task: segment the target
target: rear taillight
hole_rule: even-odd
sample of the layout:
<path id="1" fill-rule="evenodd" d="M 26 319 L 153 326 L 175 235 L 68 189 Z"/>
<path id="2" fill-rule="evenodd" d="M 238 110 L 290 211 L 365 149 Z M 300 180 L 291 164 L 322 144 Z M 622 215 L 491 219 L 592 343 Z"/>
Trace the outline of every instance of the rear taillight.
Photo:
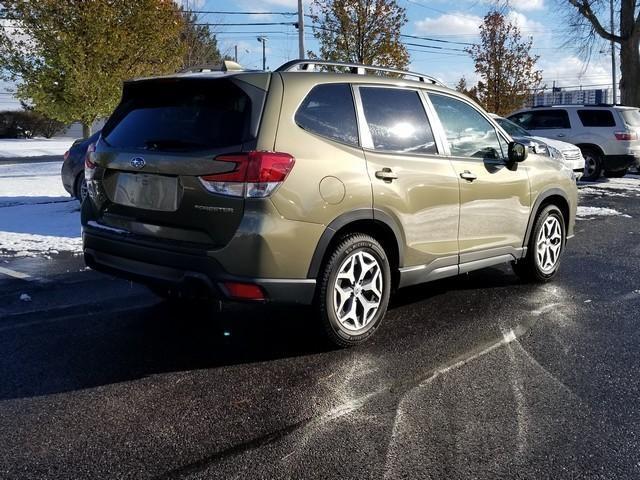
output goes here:
<path id="1" fill-rule="evenodd" d="M 68 149 L 63 155 L 63 160 L 66 161 L 67 161 L 68 158 L 70 153 Z"/>
<path id="2" fill-rule="evenodd" d="M 199 177 L 201 183 L 209 192 L 231 196 L 253 198 L 260 198 L 269 196 L 285 179 L 295 164 L 295 159 L 289 154 L 277 152 L 251 151 L 251 152 L 218 156 L 215 160 L 235 164 L 231 170 L 223 173 L 206 175 Z"/>
<path id="3" fill-rule="evenodd" d="M 628 141 L 633 141 L 638 139 L 638 136 L 636 132 L 632 131 L 620 131 L 614 133 L 615 137 L 617 140 Z"/>
<path id="4" fill-rule="evenodd" d="M 95 164 L 91 158 L 91 154 L 95 151 L 95 143 L 90 143 L 87 149 L 85 156 L 85 169 L 84 167 L 85 175 L 85 180 L 92 180 L 94 172 L 97 165 Z"/>
<path id="5" fill-rule="evenodd" d="M 265 300 L 265 296 L 261 287 L 257 285 L 249 283 L 233 282 L 225 282 L 224 285 L 229 297 L 233 299 L 244 300 Z"/>

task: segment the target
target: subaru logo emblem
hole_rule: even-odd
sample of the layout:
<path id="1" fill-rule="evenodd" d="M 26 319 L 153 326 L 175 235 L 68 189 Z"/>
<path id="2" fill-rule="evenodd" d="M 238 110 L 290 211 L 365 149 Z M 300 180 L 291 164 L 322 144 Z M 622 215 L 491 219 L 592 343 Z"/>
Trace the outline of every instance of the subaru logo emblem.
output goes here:
<path id="1" fill-rule="evenodd" d="M 135 168 L 140 169 L 144 167 L 146 163 L 144 159 L 141 157 L 135 157 L 131 159 L 130 164 L 131 166 Z"/>

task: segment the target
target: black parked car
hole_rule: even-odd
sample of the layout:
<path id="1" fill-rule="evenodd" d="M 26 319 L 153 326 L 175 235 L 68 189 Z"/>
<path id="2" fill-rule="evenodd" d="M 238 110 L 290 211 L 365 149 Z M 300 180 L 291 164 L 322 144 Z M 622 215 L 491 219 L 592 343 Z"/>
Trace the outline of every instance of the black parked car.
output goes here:
<path id="1" fill-rule="evenodd" d="M 89 145 L 96 142 L 100 134 L 100 130 L 88 138 L 76 140 L 70 148 L 64 155 L 64 160 L 61 172 L 62 182 L 66 191 L 82 202 L 86 195 L 87 191 L 84 176 L 84 170 L 85 156 Z"/>

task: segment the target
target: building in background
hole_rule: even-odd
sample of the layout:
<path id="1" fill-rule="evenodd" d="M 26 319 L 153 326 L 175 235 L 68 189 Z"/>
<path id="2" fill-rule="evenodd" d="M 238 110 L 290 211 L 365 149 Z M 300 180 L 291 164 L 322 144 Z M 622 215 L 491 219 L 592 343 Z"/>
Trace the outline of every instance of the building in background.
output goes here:
<path id="1" fill-rule="evenodd" d="M 556 105 L 587 104 L 591 105 L 596 104 L 606 104 L 612 102 L 612 93 L 611 89 L 581 89 L 565 90 L 559 87 L 554 88 L 533 94 L 527 106 L 543 106 Z"/>

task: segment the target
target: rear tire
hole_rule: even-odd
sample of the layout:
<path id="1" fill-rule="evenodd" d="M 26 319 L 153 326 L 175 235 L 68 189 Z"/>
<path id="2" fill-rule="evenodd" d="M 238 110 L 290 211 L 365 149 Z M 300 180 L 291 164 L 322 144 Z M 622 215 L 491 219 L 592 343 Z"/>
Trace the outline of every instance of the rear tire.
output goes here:
<path id="1" fill-rule="evenodd" d="M 628 172 L 629 170 L 630 169 L 626 168 L 625 169 L 618 171 L 605 171 L 604 173 L 605 177 L 610 178 L 621 178 L 625 176 Z"/>
<path id="2" fill-rule="evenodd" d="M 77 177 L 75 183 L 74 195 L 77 200 L 82 203 L 86 197 L 88 192 L 87 190 L 87 186 L 84 174 L 84 172 L 80 172 Z"/>
<path id="3" fill-rule="evenodd" d="M 389 261 L 385 251 L 378 241 L 366 234 L 354 233 L 343 237 L 332 251 L 319 276 L 319 287 L 316 299 L 316 304 L 319 314 L 319 319 L 328 340 L 334 345 L 340 347 L 349 347 L 362 343 L 371 337 L 380 325 L 387 309 L 391 290 L 391 275 Z"/>
<path id="4" fill-rule="evenodd" d="M 513 271 L 525 282 L 543 283 L 549 281 L 556 275 L 560 265 L 561 256 L 566 242 L 566 229 L 563 214 L 556 205 L 548 205 L 537 216 L 530 238 L 525 258 L 512 263 Z"/>
<path id="5" fill-rule="evenodd" d="M 585 147 L 581 148 L 582 154 L 585 160 L 585 165 L 584 174 L 581 180 L 590 181 L 594 181 L 600 178 L 602 170 L 602 156 L 599 151 L 593 148 Z"/>

